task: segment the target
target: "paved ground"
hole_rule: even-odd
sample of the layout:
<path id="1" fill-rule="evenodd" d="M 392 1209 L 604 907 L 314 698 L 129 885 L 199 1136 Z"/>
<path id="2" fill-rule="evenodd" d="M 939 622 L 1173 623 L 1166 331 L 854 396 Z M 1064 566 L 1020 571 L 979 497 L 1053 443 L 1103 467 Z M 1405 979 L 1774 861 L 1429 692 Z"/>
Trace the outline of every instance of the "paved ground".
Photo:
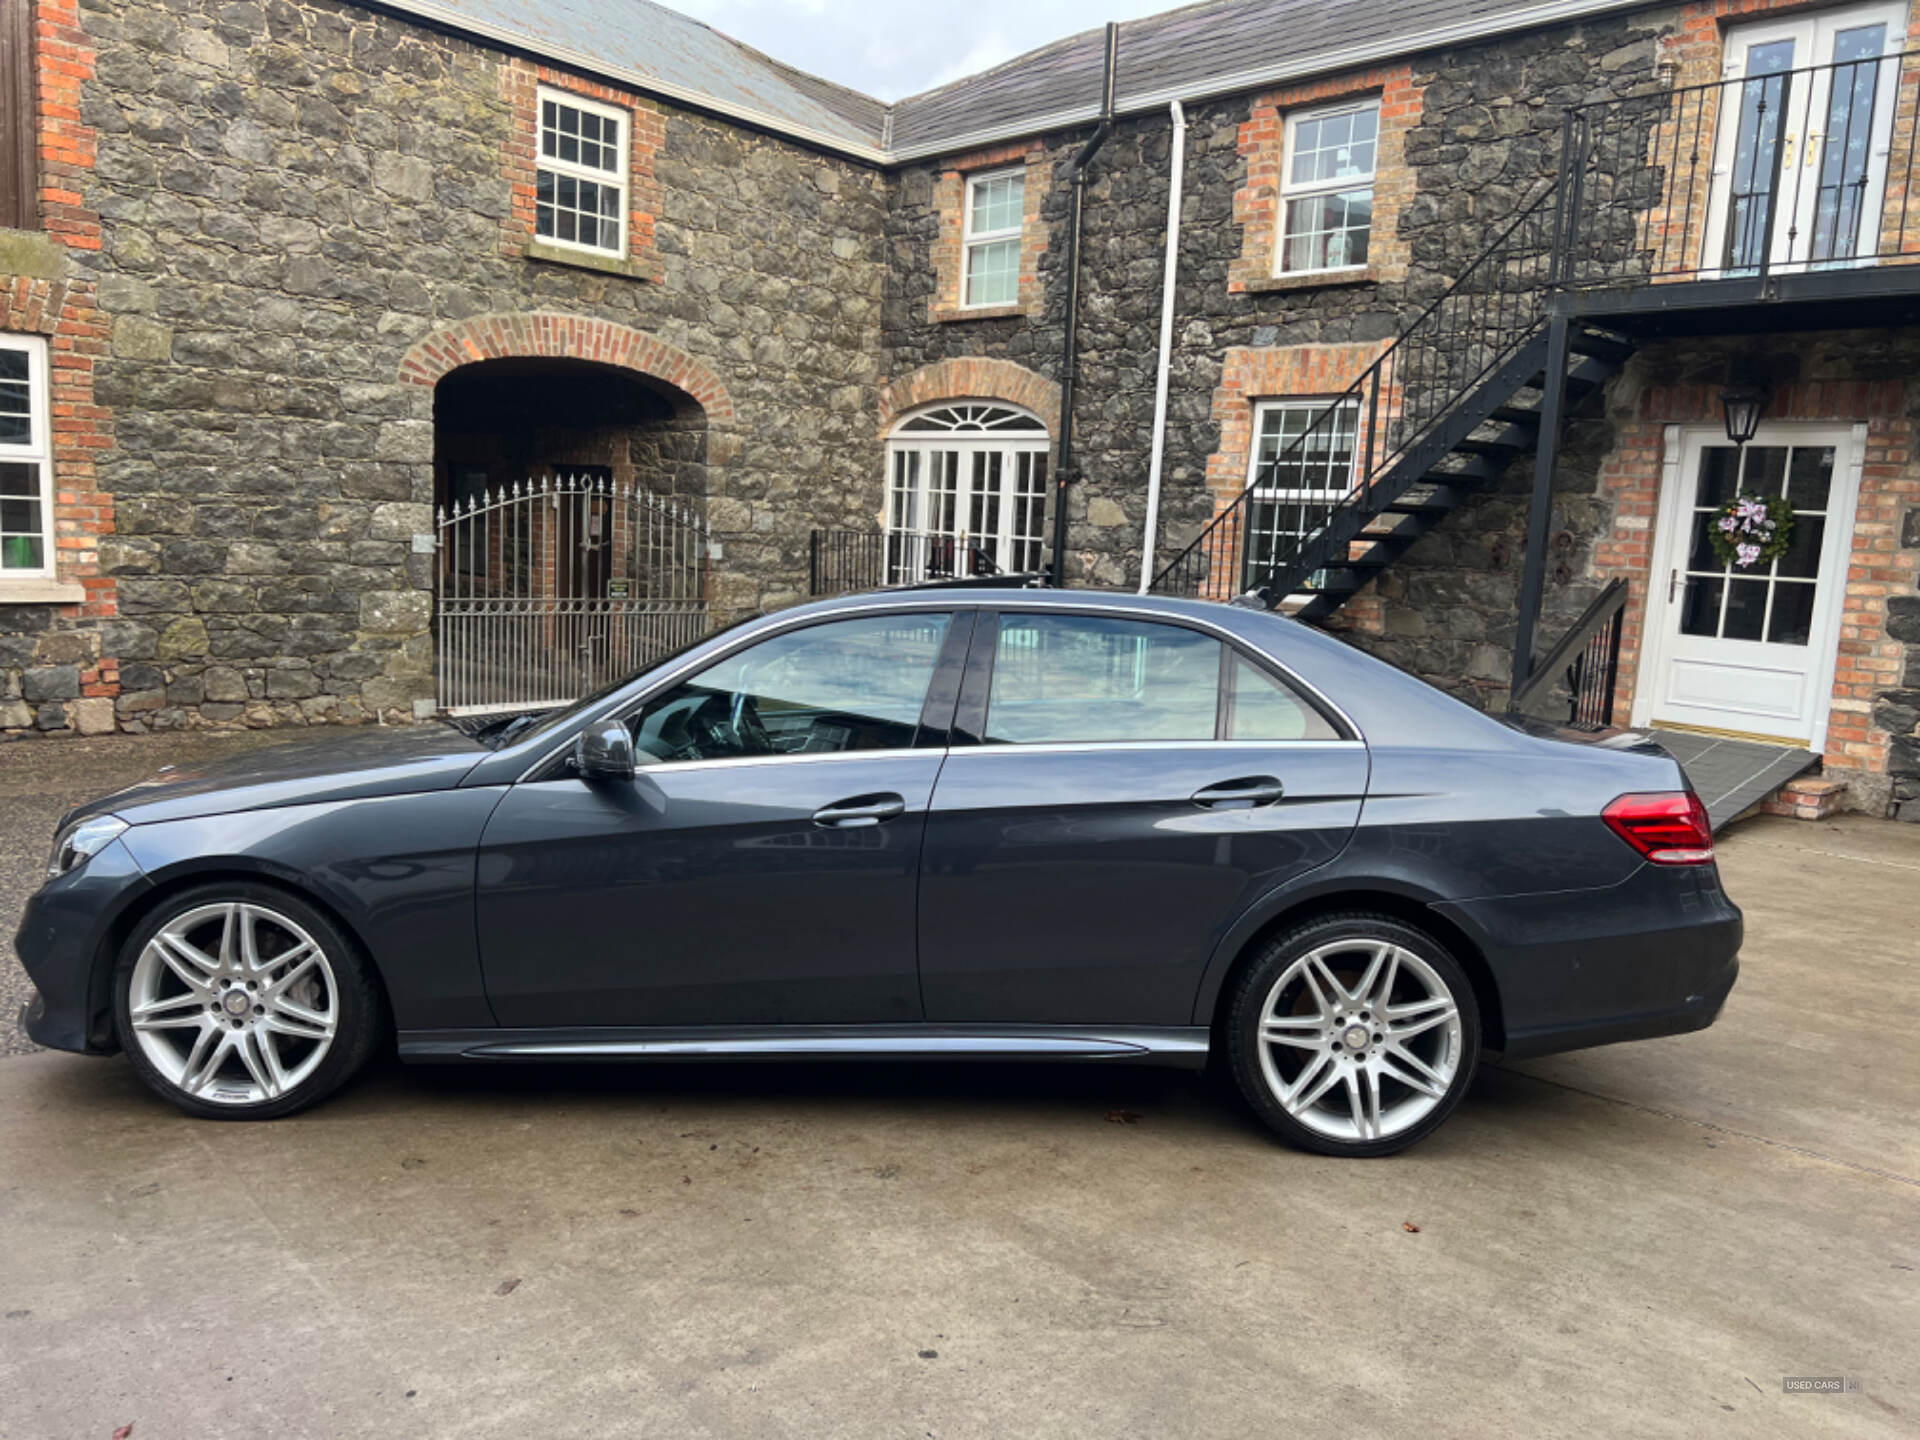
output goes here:
<path id="1" fill-rule="evenodd" d="M 787 1069 L 379 1072 L 310 1116 L 262 1127 L 189 1122 L 143 1093 L 124 1064 L 39 1053 L 0 1061 L 0 1437 L 219 1436 L 1228 1436 L 1268 1433 L 1577 1436 L 1913 1435 L 1920 1427 L 1920 940 L 1920 827 L 1763 820 L 1722 838 L 1727 882 L 1750 916 L 1746 970 L 1719 1026 L 1705 1033 L 1494 1071 L 1437 1137 L 1391 1162 L 1335 1163 L 1279 1148 L 1207 1082 L 1151 1071 Z M 105 747 L 25 801 L 15 756 L 0 753 L 0 835 L 35 861 L 56 808 L 130 757 Z M 1784 1395 L 1783 1375 L 1857 1376 L 1852 1395 Z M 6 905 L 32 867 L 8 858 Z"/>

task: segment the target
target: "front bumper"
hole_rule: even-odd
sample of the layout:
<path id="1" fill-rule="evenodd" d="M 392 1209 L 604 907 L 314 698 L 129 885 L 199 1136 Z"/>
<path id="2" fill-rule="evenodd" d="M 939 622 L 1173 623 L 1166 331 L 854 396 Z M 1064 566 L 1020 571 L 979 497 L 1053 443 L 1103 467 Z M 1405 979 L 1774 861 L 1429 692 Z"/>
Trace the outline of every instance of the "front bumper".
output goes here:
<path id="1" fill-rule="evenodd" d="M 1522 1058 L 1704 1029 L 1715 1021 L 1738 975 L 1744 918 L 1721 889 L 1715 867 L 1665 867 L 1646 865 L 1619 885 L 1598 890 L 1461 902 L 1436 907 L 1477 937 L 1499 991 L 1503 1036 L 1498 1048 L 1506 1058 Z"/>
<path id="2" fill-rule="evenodd" d="M 44 1047 L 90 1054 L 111 1054 L 119 1049 L 112 1017 L 111 984 L 115 922 L 150 883 L 127 849 L 117 839 L 78 868 L 44 885 L 28 899 L 13 945 L 36 992 L 20 1012 L 21 1028 L 31 1041 Z"/>

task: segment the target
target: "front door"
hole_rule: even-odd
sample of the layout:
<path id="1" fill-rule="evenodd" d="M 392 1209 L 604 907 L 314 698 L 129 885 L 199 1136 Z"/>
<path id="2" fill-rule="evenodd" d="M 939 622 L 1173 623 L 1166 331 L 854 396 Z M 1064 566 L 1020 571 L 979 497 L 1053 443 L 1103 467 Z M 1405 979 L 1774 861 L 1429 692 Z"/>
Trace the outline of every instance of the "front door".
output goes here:
<path id="1" fill-rule="evenodd" d="M 1905 45 L 1905 6 L 1881 3 L 1738 27 L 1727 33 L 1724 75 L 1732 83 L 1719 90 L 1720 113 L 1703 269 L 1709 275 L 1752 275 L 1766 258 L 1770 270 L 1798 269 L 1869 260 L 1880 251 L 1879 226 L 1897 91 L 1897 57 Z"/>
<path id="2" fill-rule="evenodd" d="M 1765 425 L 1742 453 L 1717 431 L 1683 431 L 1669 461 L 1663 486 L 1648 616 L 1648 643 L 1637 693 L 1635 724 L 1664 723 L 1771 738 L 1820 748 L 1824 740 L 1848 560 L 1863 427 Z M 1710 537 L 1722 509 L 1737 496 L 1782 497 L 1793 511 L 1787 547 L 1777 558 L 1745 566 L 1722 559 Z"/>
<path id="3" fill-rule="evenodd" d="M 1187 1025 L 1214 940 L 1251 901 L 1339 854 L 1356 826 L 1369 768 L 1366 749 L 1271 671 L 1204 630 L 1121 615 L 1037 611 L 979 616 L 955 724 L 956 745 L 941 773 L 928 821 L 920 896 L 921 980 L 930 1022 Z"/>
<path id="4" fill-rule="evenodd" d="M 585 781 L 565 772 L 513 786 L 490 818 L 480 846 L 476 908 L 487 994 L 505 1027 L 898 1023 L 922 1018 L 915 950 L 916 884 L 926 811 L 945 752 L 944 721 L 924 726 L 924 702 L 945 646 L 966 644 L 950 613 L 928 612 L 835 620 L 765 638 L 647 701 L 629 718 L 641 766 L 631 782 Z"/>

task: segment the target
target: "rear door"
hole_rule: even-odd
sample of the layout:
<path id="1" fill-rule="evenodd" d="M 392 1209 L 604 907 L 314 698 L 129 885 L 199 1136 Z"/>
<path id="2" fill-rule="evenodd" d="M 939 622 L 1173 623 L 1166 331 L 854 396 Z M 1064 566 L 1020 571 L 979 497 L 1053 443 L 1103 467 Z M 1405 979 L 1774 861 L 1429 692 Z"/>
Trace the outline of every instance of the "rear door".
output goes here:
<path id="1" fill-rule="evenodd" d="M 919 926 L 922 993 L 930 1022 L 1189 1024 L 1202 968 L 1225 927 L 1254 899 L 1339 853 L 1357 822 L 1368 770 L 1365 746 L 1268 665 L 1203 627 L 1125 613 L 1039 609 L 982 613 L 976 625 L 950 753 L 934 791 L 923 850 Z"/>

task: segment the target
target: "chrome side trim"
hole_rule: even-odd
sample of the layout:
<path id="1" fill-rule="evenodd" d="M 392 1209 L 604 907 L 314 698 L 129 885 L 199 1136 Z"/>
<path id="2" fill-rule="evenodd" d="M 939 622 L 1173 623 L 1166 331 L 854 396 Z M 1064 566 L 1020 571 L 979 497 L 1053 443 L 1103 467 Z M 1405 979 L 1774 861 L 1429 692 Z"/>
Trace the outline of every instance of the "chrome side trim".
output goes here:
<path id="1" fill-rule="evenodd" d="M 497 1060 L 951 1060 L 1112 1060 L 1197 1068 L 1208 1058 L 1209 1030 L 1202 1026 L 846 1026 L 800 1025 L 747 1027 L 561 1027 L 546 1029 L 415 1030 L 399 1034 L 401 1058 L 422 1063 Z"/>

